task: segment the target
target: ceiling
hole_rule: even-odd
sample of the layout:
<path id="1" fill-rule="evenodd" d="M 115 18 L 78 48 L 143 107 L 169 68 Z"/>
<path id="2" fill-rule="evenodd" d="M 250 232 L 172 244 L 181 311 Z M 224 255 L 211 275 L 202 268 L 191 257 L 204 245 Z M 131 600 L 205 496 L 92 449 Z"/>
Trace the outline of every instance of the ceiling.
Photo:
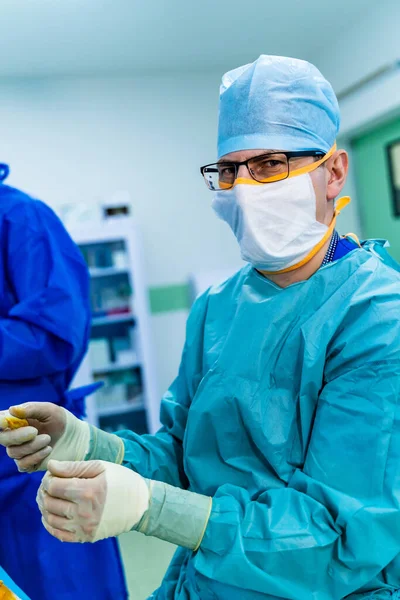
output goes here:
<path id="1" fill-rule="evenodd" d="M 211 69 L 225 70 L 255 59 L 260 53 L 292 55 L 315 60 L 318 53 L 347 27 L 354 26 L 364 11 L 375 4 L 377 0 L 337 0 L 333 3 L 319 0 L 162 0 L 0 0 L 0 76 L 40 76 L 137 72 L 155 72 L 175 70 L 200 71 Z"/>

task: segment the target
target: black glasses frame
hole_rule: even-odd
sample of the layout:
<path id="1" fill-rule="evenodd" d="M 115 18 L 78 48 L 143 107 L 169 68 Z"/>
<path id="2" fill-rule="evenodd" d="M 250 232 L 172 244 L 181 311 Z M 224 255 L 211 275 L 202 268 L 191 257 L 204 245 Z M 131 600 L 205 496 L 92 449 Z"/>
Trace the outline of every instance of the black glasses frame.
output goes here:
<path id="1" fill-rule="evenodd" d="M 230 187 L 225 189 L 230 189 L 233 187 L 237 177 L 240 166 L 245 166 L 253 180 L 260 182 L 253 176 L 252 171 L 249 167 L 249 162 L 260 159 L 264 159 L 270 156 L 285 155 L 288 162 L 288 173 L 282 180 L 288 178 L 290 173 L 290 158 L 313 157 L 323 158 L 326 154 L 326 153 L 317 150 L 313 151 L 292 151 L 270 152 L 255 156 L 243 161 L 223 161 L 216 163 L 211 163 L 200 167 L 200 172 L 205 180 L 204 172 L 206 168 L 218 165 L 229 165 L 234 167 L 235 173 L 234 181 Z M 208 189 L 212 189 L 206 183 Z"/>

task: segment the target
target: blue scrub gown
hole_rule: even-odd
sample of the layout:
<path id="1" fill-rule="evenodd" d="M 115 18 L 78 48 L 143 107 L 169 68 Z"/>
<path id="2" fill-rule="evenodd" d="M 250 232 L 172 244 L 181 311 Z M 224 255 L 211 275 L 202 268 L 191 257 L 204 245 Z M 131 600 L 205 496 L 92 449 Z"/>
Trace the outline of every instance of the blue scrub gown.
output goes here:
<path id="1" fill-rule="evenodd" d="M 83 258 L 58 219 L 48 207 L 13 188 L 0 183 L 0 411 L 12 405 L 30 401 L 47 401 L 65 406 L 78 416 L 83 416 L 85 390 L 70 393 L 66 392 L 87 348 L 90 328 L 89 279 Z M 118 546 L 115 540 L 109 540 L 90 546 L 63 544 L 48 534 L 43 527 L 35 499 L 43 474 L 20 474 L 2 447 L 0 451 L 0 564 L 32 600 L 112 600 L 128 598 Z"/>
<path id="2" fill-rule="evenodd" d="M 120 433 L 126 447 L 125 465 L 145 476 L 213 497 L 212 513 L 198 553 L 179 548 L 161 586 L 151 598 L 159 600 L 338 600 L 344 598 L 399 598 L 400 578 L 400 275 L 397 264 L 388 257 L 381 242 L 365 242 L 360 249 L 349 241 L 340 244 L 339 259 L 323 267 L 308 280 L 281 289 L 248 266 L 220 286 L 212 288 L 197 301 L 188 320 L 186 344 L 178 377 L 164 397 L 161 410 L 162 429 L 154 436 L 138 436 L 130 432 Z"/>

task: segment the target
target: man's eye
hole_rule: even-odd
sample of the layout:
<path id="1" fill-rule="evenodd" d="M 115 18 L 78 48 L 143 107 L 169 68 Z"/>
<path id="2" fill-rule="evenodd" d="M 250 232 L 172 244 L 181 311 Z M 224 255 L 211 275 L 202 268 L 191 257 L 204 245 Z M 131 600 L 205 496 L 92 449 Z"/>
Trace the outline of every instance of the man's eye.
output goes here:
<path id="1" fill-rule="evenodd" d="M 235 167 L 231 165 L 226 165 L 228 166 L 220 166 L 219 169 L 219 178 L 221 182 L 232 183 L 234 183 L 233 182 L 235 178 Z"/>
<path id="2" fill-rule="evenodd" d="M 224 176 L 233 175 L 235 171 L 234 167 L 232 166 L 228 166 L 226 167 L 220 167 L 219 170 L 220 176 Z"/>
<path id="3" fill-rule="evenodd" d="M 263 161 L 254 166 L 259 170 L 266 169 L 272 169 L 280 167 L 285 164 L 284 163 L 284 162 L 277 159 L 270 159 Z"/>

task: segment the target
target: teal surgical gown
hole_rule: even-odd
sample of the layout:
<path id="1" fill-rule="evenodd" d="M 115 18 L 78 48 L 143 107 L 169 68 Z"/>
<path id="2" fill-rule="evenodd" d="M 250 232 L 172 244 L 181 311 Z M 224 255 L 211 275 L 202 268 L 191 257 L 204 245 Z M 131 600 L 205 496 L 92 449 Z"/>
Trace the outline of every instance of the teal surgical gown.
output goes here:
<path id="1" fill-rule="evenodd" d="M 196 553 L 179 548 L 161 586 L 151 597 L 158 600 L 322 600 L 400 597 L 400 274 L 380 242 L 366 242 L 339 260 L 320 269 L 310 279 L 281 289 L 248 266 L 220 286 L 212 288 L 197 301 L 189 317 L 186 343 L 178 377 L 163 398 L 161 410 L 162 428 L 155 436 L 140 436 L 122 431 L 126 451 L 124 464 L 144 476 L 213 497 L 212 513 L 201 546 Z"/>

